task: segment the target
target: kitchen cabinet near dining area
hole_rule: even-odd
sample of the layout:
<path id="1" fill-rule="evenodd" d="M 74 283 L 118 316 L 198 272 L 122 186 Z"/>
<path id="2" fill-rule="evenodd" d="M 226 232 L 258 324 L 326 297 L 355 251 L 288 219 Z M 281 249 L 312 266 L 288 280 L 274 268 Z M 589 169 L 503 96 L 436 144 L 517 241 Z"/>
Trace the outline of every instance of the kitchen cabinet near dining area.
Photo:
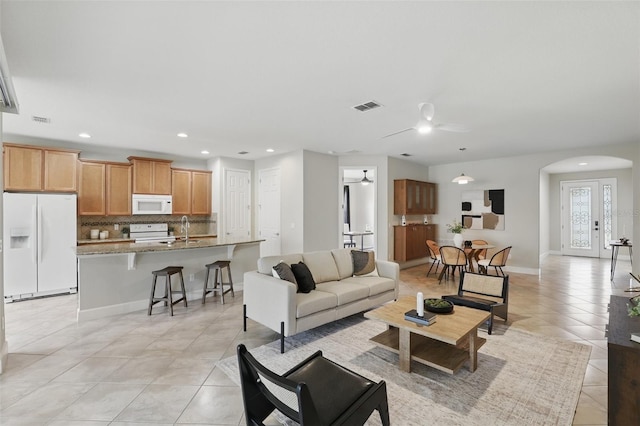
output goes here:
<path id="1" fill-rule="evenodd" d="M 432 224 L 408 224 L 405 226 L 394 226 L 394 260 L 398 262 L 405 262 L 411 260 L 423 258 L 428 256 L 428 252 L 426 244 L 426 239 L 435 240 L 436 236 L 436 225 Z"/>
<path id="2" fill-rule="evenodd" d="M 172 168 L 172 194 L 173 214 L 202 215 L 211 215 L 211 181 L 212 173 L 209 171 Z"/>
<path id="3" fill-rule="evenodd" d="M 437 211 L 437 188 L 435 183 L 425 182 L 408 179 L 401 179 L 399 180 L 394 180 L 394 214 L 398 215 L 427 214 L 435 214 Z"/>
<path id="4" fill-rule="evenodd" d="M 77 192 L 76 174 L 79 151 L 63 149 L 4 143 L 3 148 L 4 185 L 4 191 L 43 192 Z"/>
<path id="5" fill-rule="evenodd" d="M 78 215 L 123 216 L 131 215 L 131 200 L 132 166 L 128 163 L 109 162 L 93 160 L 80 160 L 78 170 Z"/>
<path id="6" fill-rule="evenodd" d="M 140 194 L 170 195 L 172 191 L 172 177 L 171 160 L 156 159 L 130 156 L 128 159 L 133 166 L 133 194 Z"/>

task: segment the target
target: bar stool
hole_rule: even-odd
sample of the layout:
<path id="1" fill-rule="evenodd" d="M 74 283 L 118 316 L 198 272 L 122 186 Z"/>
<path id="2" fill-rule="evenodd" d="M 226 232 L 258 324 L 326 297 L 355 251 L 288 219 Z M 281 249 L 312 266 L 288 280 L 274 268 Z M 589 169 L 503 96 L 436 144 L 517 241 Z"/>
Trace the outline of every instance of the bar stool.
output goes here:
<path id="1" fill-rule="evenodd" d="M 182 272 L 183 266 L 169 266 L 160 270 L 152 271 L 153 277 L 152 286 L 148 310 L 148 315 L 151 315 L 153 305 L 164 300 L 164 306 L 169 306 L 171 316 L 173 316 L 173 305 L 181 301 L 184 301 L 184 306 L 187 307 L 187 299 Z M 156 284 L 158 276 L 165 276 L 165 293 L 163 297 L 155 297 Z M 175 274 L 179 274 L 181 290 L 173 291 L 171 287 L 171 276 Z M 173 293 L 182 295 L 182 297 L 174 301 L 172 298 Z"/>
<path id="2" fill-rule="evenodd" d="M 221 303 L 224 304 L 224 294 L 231 292 L 233 297 L 235 297 L 230 267 L 230 261 L 226 260 L 219 260 L 212 263 L 205 265 L 207 269 L 204 282 L 203 291 L 202 304 L 204 304 L 207 293 L 214 293 L 214 297 L 216 292 L 220 293 Z M 212 268 L 214 271 L 214 287 L 208 287 L 209 273 Z M 228 284 L 223 282 L 223 276 L 222 271 L 226 267 L 229 280 Z M 225 291 L 223 285 L 228 285 L 228 289 Z"/>

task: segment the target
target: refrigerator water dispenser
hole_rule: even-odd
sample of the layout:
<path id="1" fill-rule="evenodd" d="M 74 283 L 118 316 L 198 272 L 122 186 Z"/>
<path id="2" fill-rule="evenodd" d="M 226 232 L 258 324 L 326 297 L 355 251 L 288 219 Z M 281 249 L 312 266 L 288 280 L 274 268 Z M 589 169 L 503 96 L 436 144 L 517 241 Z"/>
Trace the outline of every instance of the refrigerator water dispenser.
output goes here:
<path id="1" fill-rule="evenodd" d="M 10 228 L 10 243 L 9 248 L 11 249 L 30 248 L 30 242 L 31 232 L 30 228 Z"/>

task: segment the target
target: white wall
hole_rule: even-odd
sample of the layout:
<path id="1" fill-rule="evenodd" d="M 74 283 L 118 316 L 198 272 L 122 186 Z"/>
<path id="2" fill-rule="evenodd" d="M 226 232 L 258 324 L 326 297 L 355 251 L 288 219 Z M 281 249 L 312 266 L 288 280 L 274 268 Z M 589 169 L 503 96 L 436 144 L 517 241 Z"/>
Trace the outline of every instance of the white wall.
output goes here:
<path id="1" fill-rule="evenodd" d="M 336 212 L 341 207 L 335 193 L 340 181 L 339 176 L 338 157 L 309 151 L 304 151 L 303 159 L 304 187 L 302 192 L 304 200 L 303 247 L 305 252 L 342 247 L 342 241 L 336 232 L 342 222 L 337 220 Z"/>
<path id="2" fill-rule="evenodd" d="M 549 221 L 550 211 L 549 205 L 550 201 L 549 188 L 549 174 L 541 170 L 540 177 L 540 190 L 539 192 L 540 208 L 539 212 L 540 216 L 539 222 L 540 226 L 539 240 L 540 260 L 544 259 L 549 253 L 549 238 L 550 236 L 548 231 L 550 227 Z"/>
<path id="3" fill-rule="evenodd" d="M 505 231 L 467 230 L 464 234 L 465 239 L 482 238 L 499 247 L 513 246 L 508 265 L 514 272 L 538 273 L 539 266 L 540 186 L 540 168 L 560 160 L 585 155 L 604 155 L 624 158 L 634 161 L 634 171 L 638 166 L 638 143 L 622 144 L 590 147 L 571 150 L 553 151 L 528 155 L 435 166 L 429 168 L 429 181 L 438 183 L 438 214 L 433 216 L 433 222 L 439 224 L 440 239 L 452 239 L 451 234 L 443 234 L 443 227 L 455 218 L 460 220 L 460 199 L 462 191 L 470 189 L 505 189 Z M 451 184 L 451 180 L 462 172 L 476 179 L 467 185 Z M 634 212 L 638 211 L 639 200 L 635 197 Z M 472 157 L 473 151 L 469 150 L 467 154 Z M 638 220 L 638 215 L 634 213 L 634 220 Z"/>
<path id="4" fill-rule="evenodd" d="M 0 252 L 0 374 L 5 370 L 8 359 L 8 343 L 6 340 L 5 321 L 4 304 L 3 258 L 2 252 Z M 0 162 L 0 183 L 1 187 L 4 187 L 3 180 L 3 162 Z M 0 242 L 3 240 L 3 233 L 2 214 L 0 214 Z M 0 112 L 0 135 L 2 135 L 2 122 L 3 114 Z M 0 197 L 0 213 L 3 211 L 2 198 L 4 197 Z"/>
<path id="5" fill-rule="evenodd" d="M 543 227 L 541 227 L 541 234 L 547 234 L 549 241 L 549 250 L 552 252 L 561 252 L 561 205 L 560 182 L 564 181 L 593 179 L 616 178 L 617 182 L 617 209 L 613 212 L 617 217 L 618 231 L 617 235 L 613 235 L 614 239 L 622 235 L 621 233 L 625 228 L 628 234 L 627 239 L 633 234 L 633 220 L 632 216 L 633 208 L 633 183 L 631 178 L 632 174 L 632 168 L 626 169 L 610 170 L 572 173 L 550 174 L 548 184 L 549 202 L 548 206 L 549 224 L 548 232 L 545 233 Z"/>

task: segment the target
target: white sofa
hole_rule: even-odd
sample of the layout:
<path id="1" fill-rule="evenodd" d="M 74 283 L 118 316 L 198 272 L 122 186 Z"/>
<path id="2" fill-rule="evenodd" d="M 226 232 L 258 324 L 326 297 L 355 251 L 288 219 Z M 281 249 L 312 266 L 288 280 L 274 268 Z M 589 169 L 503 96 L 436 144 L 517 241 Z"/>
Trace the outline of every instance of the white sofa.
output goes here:
<path id="1" fill-rule="evenodd" d="M 298 333 L 397 299 L 399 283 L 399 266 L 395 262 L 376 260 L 376 273 L 355 276 L 350 248 L 295 254 L 263 257 L 258 260 L 258 271 L 245 272 L 243 286 L 244 320 L 244 330 L 246 331 L 247 317 L 281 333 L 281 352 L 284 352 L 284 338 Z M 308 293 L 298 293 L 296 284 L 272 276 L 272 267 L 282 261 L 289 265 L 303 261 L 307 265 L 316 283 L 316 289 Z"/>

